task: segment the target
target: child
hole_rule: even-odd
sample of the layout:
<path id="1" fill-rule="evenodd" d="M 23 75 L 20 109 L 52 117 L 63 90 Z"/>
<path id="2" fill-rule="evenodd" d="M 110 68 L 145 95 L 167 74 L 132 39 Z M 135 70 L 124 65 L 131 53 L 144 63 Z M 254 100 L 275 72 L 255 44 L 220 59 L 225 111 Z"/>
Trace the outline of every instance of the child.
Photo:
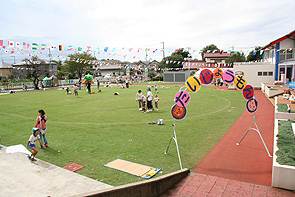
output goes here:
<path id="1" fill-rule="evenodd" d="M 39 132 L 39 136 L 41 140 L 42 143 L 42 138 L 43 136 L 45 146 L 47 147 L 48 145 L 48 143 L 45 135 L 47 132 L 46 124 L 47 118 L 45 115 L 45 111 L 42 109 L 38 110 L 38 112 L 39 116 L 36 118 L 36 122 L 34 127 L 36 127 L 41 130 Z M 42 148 L 42 144 L 40 143 L 41 148 Z"/>
<path id="2" fill-rule="evenodd" d="M 32 134 L 33 133 L 30 137 L 27 143 L 27 144 L 26 148 L 29 149 L 33 150 L 33 152 L 30 156 L 29 154 L 28 157 L 31 161 L 36 161 L 35 157 L 38 152 L 38 148 L 37 150 L 35 143 L 38 139 L 39 141 L 42 146 L 42 148 L 46 148 L 45 147 L 42 143 L 38 134 L 39 134 L 39 128 L 34 127 L 32 130 Z"/>
<path id="3" fill-rule="evenodd" d="M 78 96 L 78 88 L 76 83 L 73 88 L 74 90 L 75 96 Z"/>
<path id="4" fill-rule="evenodd" d="M 142 110 L 145 114 L 146 113 L 145 110 L 146 105 L 146 101 L 144 100 L 143 99 L 142 106 Z"/>
<path id="5" fill-rule="evenodd" d="M 71 92 L 68 86 L 66 89 L 67 94 L 71 94 Z"/>
<path id="6" fill-rule="evenodd" d="M 157 110 L 158 112 L 158 101 L 160 100 L 158 96 L 156 94 L 154 99 L 155 101 L 156 112 Z"/>

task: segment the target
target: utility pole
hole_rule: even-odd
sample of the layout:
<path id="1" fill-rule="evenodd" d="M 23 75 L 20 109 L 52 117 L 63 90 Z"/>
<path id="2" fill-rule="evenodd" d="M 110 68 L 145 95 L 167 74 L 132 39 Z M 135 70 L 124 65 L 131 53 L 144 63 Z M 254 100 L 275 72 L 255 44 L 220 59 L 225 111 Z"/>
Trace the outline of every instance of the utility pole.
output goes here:
<path id="1" fill-rule="evenodd" d="M 16 63 L 15 56 L 10 56 L 14 58 L 14 65 Z"/>
<path id="2" fill-rule="evenodd" d="M 162 49 L 163 47 L 163 60 L 165 57 L 165 53 L 164 42 L 161 42 L 163 45 Z"/>

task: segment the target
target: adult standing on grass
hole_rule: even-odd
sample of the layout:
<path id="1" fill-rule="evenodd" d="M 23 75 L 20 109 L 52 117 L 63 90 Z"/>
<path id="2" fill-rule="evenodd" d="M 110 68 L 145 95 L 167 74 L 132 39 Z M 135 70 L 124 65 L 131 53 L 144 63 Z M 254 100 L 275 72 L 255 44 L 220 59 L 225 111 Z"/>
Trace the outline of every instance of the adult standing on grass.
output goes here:
<path id="1" fill-rule="evenodd" d="M 153 111 L 152 110 L 153 106 L 152 108 L 153 95 L 149 87 L 147 90 L 148 91 L 147 94 L 147 109 L 148 107 L 147 112 Z"/>
<path id="2" fill-rule="evenodd" d="M 138 93 L 136 95 L 136 101 L 138 101 L 139 105 L 139 111 L 143 110 L 142 109 L 143 95 L 141 90 L 138 90 Z"/>
<path id="3" fill-rule="evenodd" d="M 40 137 L 40 141 L 41 139 L 40 144 L 40 145 L 43 150 L 42 142 L 43 144 L 42 138 L 43 136 L 45 146 L 47 147 L 48 145 L 48 143 L 45 135 L 47 132 L 46 124 L 47 118 L 45 115 L 45 111 L 42 109 L 38 110 L 38 112 L 39 116 L 36 118 L 36 122 L 34 127 L 36 127 L 40 129 L 39 135 Z"/>

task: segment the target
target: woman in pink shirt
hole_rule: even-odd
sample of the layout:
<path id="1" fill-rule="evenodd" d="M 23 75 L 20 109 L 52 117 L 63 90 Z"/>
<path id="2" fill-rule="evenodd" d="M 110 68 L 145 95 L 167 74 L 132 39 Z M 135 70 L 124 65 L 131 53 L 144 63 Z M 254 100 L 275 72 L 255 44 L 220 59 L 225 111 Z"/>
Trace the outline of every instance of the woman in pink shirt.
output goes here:
<path id="1" fill-rule="evenodd" d="M 38 110 L 38 112 L 39 116 L 36 119 L 36 123 L 34 127 L 36 127 L 40 129 L 39 135 L 40 137 L 41 142 L 43 143 L 42 138 L 42 136 L 44 140 L 44 144 L 47 148 L 48 144 L 45 134 L 47 133 L 46 123 L 47 119 L 47 117 L 45 115 L 45 111 L 42 109 Z M 40 143 L 41 148 L 43 149 L 42 145 Z"/>

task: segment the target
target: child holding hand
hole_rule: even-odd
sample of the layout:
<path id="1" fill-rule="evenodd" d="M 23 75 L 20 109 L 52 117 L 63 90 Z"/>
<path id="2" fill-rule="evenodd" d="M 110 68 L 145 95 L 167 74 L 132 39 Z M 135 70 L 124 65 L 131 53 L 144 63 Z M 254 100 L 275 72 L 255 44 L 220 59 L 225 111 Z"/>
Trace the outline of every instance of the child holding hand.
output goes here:
<path id="1" fill-rule="evenodd" d="M 35 157 L 38 152 L 38 150 L 35 143 L 38 139 L 40 143 L 42 147 L 42 148 L 46 148 L 45 147 L 42 143 L 39 136 L 39 128 L 34 127 L 32 130 L 32 134 L 29 139 L 27 143 L 27 144 L 26 148 L 29 149 L 33 150 L 33 152 L 30 156 L 29 154 L 28 157 L 31 161 L 36 161 Z"/>

